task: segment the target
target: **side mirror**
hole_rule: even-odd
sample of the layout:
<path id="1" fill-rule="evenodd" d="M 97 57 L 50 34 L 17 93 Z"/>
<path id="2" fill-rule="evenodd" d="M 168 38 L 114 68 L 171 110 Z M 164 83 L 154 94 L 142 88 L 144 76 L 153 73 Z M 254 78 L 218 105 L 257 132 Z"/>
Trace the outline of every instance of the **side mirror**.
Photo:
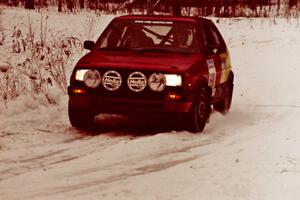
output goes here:
<path id="1" fill-rule="evenodd" d="M 91 50 L 93 49 L 95 45 L 94 41 L 92 41 L 86 40 L 88 41 L 84 41 L 84 49 Z"/>

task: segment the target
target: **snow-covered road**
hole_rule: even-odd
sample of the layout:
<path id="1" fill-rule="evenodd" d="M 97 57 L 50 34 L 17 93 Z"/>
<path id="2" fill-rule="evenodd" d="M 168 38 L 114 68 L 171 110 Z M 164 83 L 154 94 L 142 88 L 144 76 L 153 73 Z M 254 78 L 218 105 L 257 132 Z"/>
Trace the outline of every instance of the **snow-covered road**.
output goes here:
<path id="1" fill-rule="evenodd" d="M 300 49 L 299 29 L 293 21 L 280 20 L 274 25 L 270 19 L 220 21 L 218 25 L 228 43 L 236 76 L 232 111 L 226 117 L 214 112 L 203 134 L 195 135 L 185 131 L 173 131 L 165 122 L 129 119 L 116 116 L 99 117 L 99 124 L 106 124 L 91 132 L 83 132 L 70 127 L 67 116 L 67 97 L 63 97 L 59 105 L 50 107 L 38 106 L 33 109 L 20 109 L 25 105 L 31 105 L 30 100 L 12 103 L 7 111 L 0 113 L 0 199 L 10 200 L 25 199 L 141 199 L 190 199 L 238 200 L 243 199 L 267 200 L 300 199 L 300 153 L 299 149 L 300 139 L 299 123 L 300 109 L 300 60 L 298 56 Z"/>
<path id="2" fill-rule="evenodd" d="M 204 197 L 211 199 L 297 199 L 299 195 L 300 158 L 298 149 L 300 137 L 296 120 L 300 113 L 300 109 L 292 107 L 281 107 L 247 106 L 239 105 L 234 108 L 230 115 L 224 117 L 216 113 L 213 114 L 210 124 L 203 135 L 195 135 L 185 132 L 176 132 L 158 133 L 159 126 L 144 131 L 128 128 L 128 124 L 134 122 L 121 119 L 118 127 L 108 126 L 106 131 L 100 130 L 90 133 L 77 131 L 69 126 L 65 112 L 58 109 L 49 109 L 50 113 L 59 113 L 62 117 L 47 115 L 33 119 L 18 117 L 18 120 L 6 120 L 10 127 L 6 126 L 1 122 L 1 143 L 2 149 L 0 155 L 0 187 L 1 195 L 7 199 L 137 199 L 199 199 Z M 107 118 L 118 122 L 118 118 Z M 29 112 L 30 116 L 40 115 Z"/>

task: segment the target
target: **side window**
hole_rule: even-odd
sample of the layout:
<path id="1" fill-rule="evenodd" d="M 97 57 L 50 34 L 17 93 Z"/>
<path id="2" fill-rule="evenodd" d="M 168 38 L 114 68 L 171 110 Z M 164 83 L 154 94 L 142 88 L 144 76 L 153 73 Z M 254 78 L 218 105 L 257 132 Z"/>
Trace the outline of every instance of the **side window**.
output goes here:
<path id="1" fill-rule="evenodd" d="M 214 49 L 216 48 L 220 51 L 217 53 L 222 53 L 226 51 L 226 49 L 225 44 L 219 32 L 215 26 L 210 24 L 205 24 L 203 27 L 204 45 L 205 45 L 207 50 L 209 51 Z"/>

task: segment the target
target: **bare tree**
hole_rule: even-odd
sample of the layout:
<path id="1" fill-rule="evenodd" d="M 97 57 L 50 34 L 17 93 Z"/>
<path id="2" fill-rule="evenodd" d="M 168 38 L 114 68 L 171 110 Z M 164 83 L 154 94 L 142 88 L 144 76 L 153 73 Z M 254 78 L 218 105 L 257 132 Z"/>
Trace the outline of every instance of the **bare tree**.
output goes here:
<path id="1" fill-rule="evenodd" d="M 288 7 L 291 8 L 297 5 L 298 1 L 296 0 L 288 0 Z"/>
<path id="2" fill-rule="evenodd" d="M 16 0 L 12 0 L 12 5 L 14 6 L 18 6 L 18 1 Z M 9 2 L 9 1 L 8 0 L 8 2 Z"/>
<path id="3" fill-rule="evenodd" d="M 222 6 L 222 0 L 216 0 L 215 7 L 215 15 L 218 17 L 220 17 L 220 13 L 221 15 L 220 11 Z"/>
<path id="4" fill-rule="evenodd" d="M 62 12 L 62 0 L 58 0 L 58 12 Z"/>
<path id="5" fill-rule="evenodd" d="M 153 10 L 154 12 L 153 8 L 153 4 L 152 0 L 147 0 L 147 13 L 149 14 L 153 14 Z"/>
<path id="6" fill-rule="evenodd" d="M 224 17 L 229 17 L 229 0 L 224 0 Z"/>
<path id="7" fill-rule="evenodd" d="M 84 0 L 79 0 L 80 8 L 80 9 L 84 9 Z"/>
<path id="8" fill-rule="evenodd" d="M 71 12 L 73 12 L 74 7 L 74 3 L 73 0 L 66 0 L 67 9 Z"/>
<path id="9" fill-rule="evenodd" d="M 173 15 L 177 16 L 181 16 L 181 0 L 175 0 L 177 1 L 173 1 L 172 7 Z"/>
<path id="10" fill-rule="evenodd" d="M 34 0 L 25 0 L 25 9 L 34 9 Z"/>

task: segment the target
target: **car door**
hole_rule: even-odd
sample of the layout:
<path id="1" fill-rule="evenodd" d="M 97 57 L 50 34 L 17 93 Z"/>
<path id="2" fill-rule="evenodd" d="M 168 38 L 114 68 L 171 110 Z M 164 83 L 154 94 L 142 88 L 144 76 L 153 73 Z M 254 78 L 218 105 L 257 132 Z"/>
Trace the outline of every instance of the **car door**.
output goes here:
<path id="1" fill-rule="evenodd" d="M 221 36 L 219 32 L 213 23 L 204 23 L 203 27 L 204 51 L 209 76 L 208 79 L 208 85 L 213 88 L 213 94 L 214 96 L 215 90 L 221 82 L 222 78 L 223 71 L 225 59 L 226 57 L 222 56 L 226 51 L 226 47 L 224 41 Z"/>

